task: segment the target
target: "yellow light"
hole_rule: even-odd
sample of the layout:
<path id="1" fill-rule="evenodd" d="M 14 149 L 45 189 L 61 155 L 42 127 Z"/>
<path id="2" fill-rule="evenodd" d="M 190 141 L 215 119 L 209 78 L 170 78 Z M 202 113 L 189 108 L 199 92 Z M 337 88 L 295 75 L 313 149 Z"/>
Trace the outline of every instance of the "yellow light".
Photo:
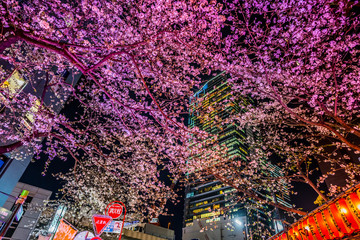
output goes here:
<path id="1" fill-rule="evenodd" d="M 343 208 L 341 208 L 341 213 L 346 214 L 347 213 L 347 209 Z"/>

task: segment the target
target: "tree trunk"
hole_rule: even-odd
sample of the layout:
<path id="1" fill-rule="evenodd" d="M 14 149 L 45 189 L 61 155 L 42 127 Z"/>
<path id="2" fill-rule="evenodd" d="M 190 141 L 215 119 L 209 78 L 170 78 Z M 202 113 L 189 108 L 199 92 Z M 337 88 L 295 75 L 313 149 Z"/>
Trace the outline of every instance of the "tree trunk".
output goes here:
<path id="1" fill-rule="evenodd" d="M 23 142 L 21 141 L 20 141 L 4 146 L 0 146 L 0 154 L 2 154 L 10 152 L 22 146 L 23 146 Z"/>

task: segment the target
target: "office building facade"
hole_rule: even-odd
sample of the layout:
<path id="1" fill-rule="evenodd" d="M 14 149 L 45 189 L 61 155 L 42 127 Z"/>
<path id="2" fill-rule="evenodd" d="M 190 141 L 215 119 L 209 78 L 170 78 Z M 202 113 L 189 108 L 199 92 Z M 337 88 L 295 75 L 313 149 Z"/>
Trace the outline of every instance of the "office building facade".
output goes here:
<path id="1" fill-rule="evenodd" d="M 31 236 L 41 214 L 41 209 L 44 205 L 44 201 L 49 200 L 52 193 L 51 191 L 27 184 L 18 182 L 12 191 L 10 195 L 15 196 L 19 196 L 22 191 L 25 190 L 29 191 L 29 194 L 26 199 L 24 204 L 23 213 L 19 221 L 15 220 L 14 221 L 3 238 L 3 240 L 25 240 L 34 239 L 36 238 Z M 15 202 L 14 198 L 9 197 L 6 201 L 3 207 L 10 210 L 14 207 Z"/>
<path id="2" fill-rule="evenodd" d="M 207 240 L 214 239 L 218 240 L 225 239 L 261 239 L 276 232 L 275 227 L 279 228 L 278 231 L 283 230 L 273 222 L 273 218 L 269 216 L 269 212 L 275 213 L 276 209 L 266 205 L 262 205 L 251 208 L 247 205 L 256 205 L 251 199 L 246 200 L 248 204 L 241 202 L 233 201 L 241 194 L 235 189 L 215 179 L 212 175 L 206 176 L 201 180 L 190 178 L 191 174 L 189 172 L 189 183 L 186 189 L 186 194 L 184 214 L 183 240 L 202 239 Z M 189 128 L 196 127 L 218 137 L 215 143 L 222 149 L 227 149 L 223 157 L 229 159 L 229 161 L 246 161 L 249 149 L 245 142 L 246 137 L 252 137 L 252 132 L 248 129 L 241 129 L 234 123 L 228 123 L 224 124 L 225 120 L 234 115 L 246 110 L 247 105 L 252 104 L 251 99 L 244 97 L 241 102 L 235 102 L 232 100 L 231 87 L 228 81 L 228 77 L 224 72 L 207 81 L 202 87 L 190 100 L 190 107 Z M 290 200 L 285 188 L 284 196 L 271 196 L 274 194 L 267 192 L 262 193 L 268 198 L 276 199 L 282 203 L 290 207 L 289 200 Z M 269 174 L 274 175 L 280 174 L 276 166 L 266 163 L 269 168 Z M 197 161 L 195 157 L 188 161 Z"/>

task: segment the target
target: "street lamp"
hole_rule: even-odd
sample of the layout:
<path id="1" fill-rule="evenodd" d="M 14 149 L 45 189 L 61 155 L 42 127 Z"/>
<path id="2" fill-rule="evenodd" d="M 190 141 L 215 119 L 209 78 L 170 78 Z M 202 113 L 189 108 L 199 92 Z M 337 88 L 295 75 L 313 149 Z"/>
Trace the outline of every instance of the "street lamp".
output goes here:
<path id="1" fill-rule="evenodd" d="M 246 239 L 247 239 L 246 228 L 245 224 L 244 224 L 238 219 L 233 220 L 236 221 L 234 222 L 240 226 L 243 226 L 242 231 L 243 229 L 243 234 L 245 238 Z"/>

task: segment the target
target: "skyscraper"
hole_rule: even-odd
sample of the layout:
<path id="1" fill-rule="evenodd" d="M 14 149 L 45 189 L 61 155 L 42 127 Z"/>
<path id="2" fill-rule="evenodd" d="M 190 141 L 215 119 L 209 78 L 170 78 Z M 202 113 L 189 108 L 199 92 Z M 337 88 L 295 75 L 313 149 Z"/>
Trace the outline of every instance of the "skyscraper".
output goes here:
<path id="1" fill-rule="evenodd" d="M 262 239 L 266 228 L 270 235 L 275 232 L 276 226 L 273 220 L 268 214 L 276 212 L 275 208 L 265 205 L 258 205 L 254 208 L 247 208 L 244 203 L 233 201 L 240 193 L 234 188 L 223 183 L 218 180 L 211 174 L 205 175 L 202 180 L 190 177 L 193 173 L 189 173 L 189 184 L 186 189 L 185 210 L 183 234 L 183 240 L 202 239 Z M 217 138 L 212 142 L 217 146 L 219 150 L 224 149 L 223 157 L 229 161 L 239 161 L 246 162 L 249 152 L 249 148 L 244 140 L 248 137 L 252 137 L 252 132 L 248 129 L 240 129 L 235 123 L 230 121 L 226 123 L 229 118 L 234 115 L 246 110 L 246 106 L 253 104 L 251 99 L 246 97 L 242 98 L 241 102 L 235 102 L 232 98 L 231 87 L 228 81 L 228 76 L 224 72 L 207 81 L 202 87 L 190 100 L 190 107 L 189 128 L 197 127 Z M 269 192 L 259 193 L 276 200 L 290 207 L 288 194 L 285 191 L 283 196 L 274 196 Z M 279 174 L 279 168 L 269 163 L 265 164 L 269 167 L 268 171 L 270 175 L 275 175 Z M 188 161 L 197 161 L 196 156 Z M 246 201 L 251 205 L 253 198 Z M 258 224 L 262 224 L 261 230 L 259 227 Z"/>

